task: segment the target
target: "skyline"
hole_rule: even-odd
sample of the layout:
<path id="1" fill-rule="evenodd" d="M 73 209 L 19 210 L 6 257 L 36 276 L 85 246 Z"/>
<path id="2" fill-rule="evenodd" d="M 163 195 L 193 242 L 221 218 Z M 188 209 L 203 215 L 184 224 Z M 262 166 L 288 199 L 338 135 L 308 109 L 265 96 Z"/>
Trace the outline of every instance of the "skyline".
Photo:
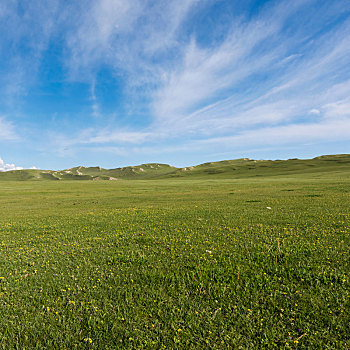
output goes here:
<path id="1" fill-rule="evenodd" d="M 257 159 L 312 158 L 323 154 L 350 153 L 350 3 L 341 0 L 319 2 L 314 0 L 274 1 L 179 0 L 173 1 L 110 0 L 69 2 L 56 0 L 47 4 L 37 0 L 26 2 L 4 0 L 0 5 L 0 45 L 0 171 L 20 168 L 63 169 L 82 165 L 109 168 L 155 162 L 181 167 L 212 161 L 247 157 Z"/>

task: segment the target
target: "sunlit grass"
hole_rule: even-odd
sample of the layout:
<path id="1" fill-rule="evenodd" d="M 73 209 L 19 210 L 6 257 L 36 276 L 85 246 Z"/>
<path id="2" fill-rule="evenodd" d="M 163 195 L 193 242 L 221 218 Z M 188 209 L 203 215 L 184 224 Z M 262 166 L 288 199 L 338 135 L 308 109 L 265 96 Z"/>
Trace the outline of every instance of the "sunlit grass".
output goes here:
<path id="1" fill-rule="evenodd" d="M 80 348 L 107 349 L 134 348 L 207 349 L 258 348 L 341 349 L 349 347 L 349 261 L 350 179 L 327 176 L 317 180 L 305 177 L 247 180 L 149 181 L 127 182 L 39 182 L 35 183 L 5 182 L 0 195 L 0 344 L 3 349 L 57 348 L 68 349 Z"/>

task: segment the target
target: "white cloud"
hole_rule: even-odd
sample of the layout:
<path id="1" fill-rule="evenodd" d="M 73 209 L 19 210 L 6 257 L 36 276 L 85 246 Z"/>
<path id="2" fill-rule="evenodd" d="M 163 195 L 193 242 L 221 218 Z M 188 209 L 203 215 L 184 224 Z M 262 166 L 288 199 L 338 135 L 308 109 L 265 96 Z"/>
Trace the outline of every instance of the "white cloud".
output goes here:
<path id="1" fill-rule="evenodd" d="M 104 62 L 110 62 L 112 54 L 114 56 L 112 44 L 115 39 L 119 35 L 131 30 L 142 9 L 140 0 L 132 0 L 128 2 L 120 0 L 103 0 L 101 1 L 93 1 L 85 3 L 85 8 L 82 14 L 76 17 L 76 21 L 71 30 L 71 35 L 67 39 L 71 55 L 69 57 L 68 64 L 73 74 L 78 74 L 83 68 L 85 72 L 88 70 L 94 70 L 95 65 Z"/>
<path id="2" fill-rule="evenodd" d="M 56 0 L 41 14 L 37 24 L 29 19 L 40 12 L 40 1 L 34 0 L 27 5 L 28 17 L 17 14 L 15 7 L 0 5 L 0 16 L 8 18 L 15 14 L 13 23 L 7 20 L 14 43 L 18 45 L 31 33 L 29 40 L 29 52 L 35 67 L 53 35 L 57 34 L 63 43 L 64 59 L 70 73 L 68 80 L 81 80 L 90 84 L 91 114 L 87 118 L 88 129 L 77 130 L 72 116 L 72 129 L 64 135 L 54 135 L 50 141 L 57 143 L 55 149 L 63 155 L 80 148 L 108 149 L 119 154 L 150 151 L 198 149 L 212 143 L 224 144 L 228 147 L 269 143 L 274 145 L 313 140 L 317 142 L 334 139 L 324 131 L 327 127 L 342 139 L 347 140 L 341 125 L 348 126 L 350 103 L 350 84 L 348 63 L 350 59 L 350 21 L 338 22 L 334 29 L 321 32 L 317 16 L 298 16 L 295 12 L 316 1 L 308 0 L 269 2 L 259 14 L 244 18 L 233 17 L 230 26 L 215 40 L 200 40 L 194 32 L 188 33 L 186 26 L 199 8 L 213 1 L 185 0 L 129 0 L 87 0 L 63 6 Z M 118 81 L 118 92 L 130 104 L 115 113 L 122 121 L 103 115 L 104 102 L 98 90 L 99 78 L 97 72 L 101 67 Z M 12 69 L 8 75 L 7 89 L 9 96 L 23 92 L 23 82 L 28 82 L 28 68 L 23 59 L 12 62 Z M 17 138 L 13 124 L 0 117 L 0 141 Z M 134 107 L 144 109 L 149 121 L 136 121 Z M 285 29 L 287 21 L 296 21 L 295 30 Z M 128 112 L 133 113 L 133 121 L 128 124 Z M 91 115 L 95 118 L 93 127 L 89 124 Z M 119 106 L 125 102 L 115 96 Z M 328 4 L 323 11 L 333 6 Z M 31 23 L 35 29 L 30 32 Z"/>
<path id="3" fill-rule="evenodd" d="M 16 134 L 15 129 L 13 123 L 12 123 L 8 121 L 3 117 L 0 116 L 0 142 L 3 141 L 14 140 L 18 139 L 18 135 Z"/>
<path id="4" fill-rule="evenodd" d="M 349 72 L 348 63 L 350 59 L 350 22 L 346 22 L 336 30 L 325 34 L 315 39 L 311 39 L 309 44 L 315 47 L 302 53 L 289 55 L 287 61 L 282 59 L 288 46 L 291 51 L 298 40 L 294 38 L 285 38 L 285 33 L 279 32 L 282 27 L 279 19 L 268 24 L 262 20 L 240 29 L 235 28 L 222 44 L 215 48 L 202 49 L 193 41 L 186 49 L 184 64 L 169 74 L 169 78 L 155 96 L 153 107 L 158 127 L 171 130 L 171 134 L 221 135 L 227 133 L 236 134 L 244 129 L 248 130 L 263 126 L 271 126 L 279 124 L 293 123 L 302 119 L 307 125 L 309 116 L 321 116 L 321 110 L 325 112 L 325 116 L 329 115 L 331 108 L 333 117 L 349 115 L 348 103 L 340 100 L 350 95 L 350 81 L 341 82 Z M 277 39 L 278 43 L 262 51 L 255 48 L 268 39 L 272 41 Z M 271 77 L 264 80 L 263 85 L 251 78 L 256 74 L 265 74 Z M 278 61 L 283 61 L 284 66 L 279 66 Z"/>
<path id="5" fill-rule="evenodd" d="M 0 156 L 0 172 L 10 171 L 15 170 L 23 170 L 24 168 L 20 166 L 16 166 L 16 165 L 12 163 L 5 163 L 3 159 Z M 34 166 L 33 166 L 29 169 L 40 169 Z"/>
<path id="6" fill-rule="evenodd" d="M 325 115 L 326 118 L 330 118 L 334 120 L 341 120 L 344 118 L 349 118 L 350 116 L 350 98 L 340 100 L 329 103 L 323 106 L 324 111 Z"/>
<path id="7" fill-rule="evenodd" d="M 89 81 L 94 80 L 96 71 L 101 65 L 107 65 L 115 70 L 116 76 L 122 77 L 129 86 L 139 86 L 150 83 L 157 83 L 164 70 L 163 63 L 154 64 L 157 59 L 157 55 L 165 55 L 162 59 L 171 57 L 169 61 L 173 60 L 173 53 L 181 50 L 177 35 L 181 25 L 195 5 L 199 4 L 199 0 L 178 0 L 174 1 L 162 0 L 156 2 L 145 0 L 132 0 L 128 1 L 118 0 L 103 0 L 99 1 L 86 1 L 84 10 L 75 15 L 75 22 L 66 33 L 68 50 L 66 61 L 71 73 L 71 79 Z"/>
<path id="8" fill-rule="evenodd" d="M 320 113 L 320 110 L 316 109 L 311 109 L 308 113 L 308 114 L 313 115 L 320 115 L 321 111 Z"/>
<path id="9" fill-rule="evenodd" d="M 3 161 L 1 157 L 0 158 L 0 170 L 1 172 L 15 170 L 21 170 L 24 168 L 20 167 L 17 167 L 13 164 L 8 164 Z"/>
<path id="10" fill-rule="evenodd" d="M 175 1 L 158 1 L 156 6 L 149 7 L 147 13 L 143 14 L 150 18 L 152 18 L 146 26 L 145 35 L 140 37 L 142 42 L 143 51 L 148 55 L 152 55 L 159 51 L 164 51 L 170 48 L 178 47 L 179 45 L 177 34 L 178 30 L 180 29 L 183 22 L 187 17 L 192 9 L 199 4 L 200 0 L 179 0 Z M 203 0 L 202 5 L 206 2 L 208 0 Z"/>
<path id="11" fill-rule="evenodd" d="M 137 144 L 145 142 L 149 138 L 153 136 L 152 133 L 142 132 L 143 131 L 137 132 L 126 131 L 118 130 L 114 130 L 116 131 L 101 132 L 83 141 L 89 143 L 104 143 L 133 144 Z"/>
<path id="12" fill-rule="evenodd" d="M 90 91 L 91 96 L 90 98 L 92 102 L 92 106 L 91 107 L 92 111 L 92 115 L 95 117 L 97 117 L 101 116 L 100 112 L 100 108 L 96 94 L 96 81 L 94 80 L 91 85 L 91 93 Z"/>
<path id="13" fill-rule="evenodd" d="M 213 147 L 237 149 L 243 149 L 250 145 L 261 146 L 276 146 L 278 145 L 282 147 L 289 144 L 296 144 L 305 143 L 303 144 L 322 142 L 345 141 L 350 142 L 350 135 L 348 131 L 350 128 L 350 117 L 335 121 L 326 120 L 320 123 L 289 124 L 284 126 L 268 127 L 245 131 L 239 134 L 234 136 L 218 137 L 194 142 L 194 144 L 209 147 Z"/>
<path id="14" fill-rule="evenodd" d="M 268 72 L 273 66 L 277 66 L 283 61 L 288 62 L 303 55 L 295 54 L 289 55 L 289 60 L 285 61 L 284 57 L 286 49 L 283 42 L 276 39 L 283 27 L 283 21 L 295 12 L 306 1 L 295 1 L 292 6 L 287 7 L 285 2 L 276 7 L 266 9 L 261 16 L 254 18 L 249 22 L 240 21 L 236 20 L 227 31 L 227 36 L 221 43 L 207 47 L 200 47 L 194 38 L 188 45 L 183 48 L 183 62 L 177 62 L 176 68 L 167 72 L 164 76 L 163 86 L 155 93 L 153 105 L 153 109 L 155 116 L 159 122 L 170 123 L 178 120 L 192 113 L 208 104 L 208 100 L 218 100 L 218 96 L 230 96 L 233 89 L 242 89 L 242 85 L 253 76 L 262 72 Z"/>
<path id="15" fill-rule="evenodd" d="M 3 64 L 3 70 L 0 78 L 1 90 L 1 95 L 4 99 L 4 103 L 14 103 L 16 98 L 21 95 L 25 95 L 29 87 L 35 83 L 42 54 L 47 48 L 52 34 L 56 29 L 59 5 L 59 1 L 55 0 L 48 2 L 44 7 L 40 0 L 32 0 L 32 1 L 22 3 L 20 7 L 17 1 L 10 1 L 2 2 L 0 9 L 0 17 L 2 13 L 0 24 L 0 31 L 7 34 L 0 37 L 0 48 Z"/>

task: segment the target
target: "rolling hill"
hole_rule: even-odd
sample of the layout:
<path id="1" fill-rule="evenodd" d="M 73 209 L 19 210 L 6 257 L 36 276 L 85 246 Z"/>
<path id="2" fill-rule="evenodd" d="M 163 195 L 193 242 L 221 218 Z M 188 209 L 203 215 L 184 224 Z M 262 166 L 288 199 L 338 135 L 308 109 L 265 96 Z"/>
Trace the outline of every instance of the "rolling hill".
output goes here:
<path id="1" fill-rule="evenodd" d="M 245 158 L 206 163 L 194 166 L 181 168 L 177 168 L 167 164 L 151 163 L 112 169 L 106 169 L 99 167 L 85 167 L 81 166 L 63 170 L 56 171 L 52 170 L 17 170 L 4 172 L 0 172 L 0 181 L 48 181 L 71 180 L 106 180 L 110 181 L 121 180 L 136 180 L 176 178 L 192 178 L 196 179 L 213 177 L 214 178 L 236 178 L 276 176 L 336 172 L 350 175 L 350 154 L 341 154 L 337 155 L 326 155 L 310 159 L 267 160 L 256 160 Z"/>

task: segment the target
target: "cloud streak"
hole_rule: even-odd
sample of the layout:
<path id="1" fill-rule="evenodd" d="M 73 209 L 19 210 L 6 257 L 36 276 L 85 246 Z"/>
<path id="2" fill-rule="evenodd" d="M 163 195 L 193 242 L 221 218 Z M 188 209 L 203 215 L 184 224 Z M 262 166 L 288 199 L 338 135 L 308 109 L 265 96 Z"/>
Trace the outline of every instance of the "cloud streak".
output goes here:
<path id="1" fill-rule="evenodd" d="M 16 134 L 15 129 L 15 128 L 12 122 L 7 121 L 5 118 L 0 116 L 0 142 L 4 141 L 17 140 L 18 140 L 19 136 Z"/>
<path id="2" fill-rule="evenodd" d="M 192 0 L 128 1 L 116 0 L 84 1 L 65 4 L 55 0 L 43 9 L 40 1 L 35 0 L 25 5 L 25 14 L 19 12 L 17 7 L 10 2 L 0 6 L 0 19 L 3 28 L 10 26 L 10 37 L 0 40 L 0 49 L 3 53 L 14 43 L 7 56 L 9 64 L 1 68 L 9 74 L 2 75 L 4 96 L 31 96 L 30 86 L 40 85 L 42 81 L 48 82 L 47 90 L 64 94 L 67 102 L 67 112 L 55 113 L 55 120 L 61 127 L 49 122 L 49 115 L 38 117 L 34 112 L 24 125 L 31 125 L 33 135 L 45 124 L 42 142 L 35 147 L 41 151 L 49 144 L 59 155 L 76 154 L 90 150 L 126 155 L 150 152 L 156 154 L 163 150 L 180 154 L 186 151 L 204 155 L 210 149 L 241 150 L 268 145 L 276 148 L 311 142 L 317 144 L 341 140 L 346 148 L 350 140 L 346 132 L 350 118 L 350 10 L 345 0 L 320 3 L 314 0 L 268 2 L 253 11 L 251 3 L 240 3 L 241 12 L 228 10 L 235 1 Z M 0 139 L 9 141 L 17 138 L 18 123 L 22 123 L 25 113 L 12 113 L 17 107 L 0 113 L 12 117 L 0 118 Z M 52 57 L 59 66 L 53 77 L 45 65 Z M 81 111 L 70 112 L 79 102 Z M 82 87 L 72 92 L 68 89 L 72 86 Z M 87 96 L 79 96 L 82 90 Z M 62 84 L 62 90 L 55 89 Z"/>
<path id="3" fill-rule="evenodd" d="M 333 104 L 347 116 L 346 108 L 342 106 L 341 99 L 350 92 L 347 81 L 340 83 L 348 74 L 341 76 L 344 72 L 350 73 L 346 63 L 350 61 L 350 38 L 349 21 L 338 24 L 336 30 L 319 35 L 317 26 L 307 33 L 286 32 L 285 25 L 304 7 L 310 5 L 311 1 L 297 1 L 292 7 L 284 3 L 272 8 L 267 8 L 255 18 L 248 21 L 238 20 L 227 31 L 227 35 L 221 42 L 207 47 L 201 47 L 192 36 L 189 42 L 183 46 L 177 58 L 173 69 L 169 69 L 167 60 L 155 65 L 152 69 L 161 72 L 156 85 L 149 95 L 153 121 L 146 129 L 134 131 L 100 131 L 83 142 L 100 143 L 144 143 L 153 139 L 178 138 L 185 135 L 201 138 L 231 134 L 237 134 L 239 139 L 256 132 L 262 133 L 271 130 L 285 130 L 290 124 L 291 132 L 302 118 L 307 130 L 311 119 L 318 116 L 320 131 L 328 112 L 326 107 Z M 153 53 L 172 47 L 179 47 L 174 34 L 188 13 L 184 10 L 168 28 L 164 35 L 166 42 L 148 48 Z M 147 36 L 138 39 L 141 43 L 148 38 L 154 42 L 154 28 L 148 28 Z M 129 55 L 136 58 L 145 63 L 132 45 L 127 48 L 133 50 Z M 136 6 L 131 21 L 137 23 L 140 7 Z M 125 31 L 129 31 L 131 22 L 127 21 Z M 195 4 L 189 1 L 187 5 L 189 9 Z M 132 60 L 134 69 L 140 66 Z M 111 40 L 110 29 L 107 36 Z M 257 128 L 254 132 L 249 130 Z"/>

